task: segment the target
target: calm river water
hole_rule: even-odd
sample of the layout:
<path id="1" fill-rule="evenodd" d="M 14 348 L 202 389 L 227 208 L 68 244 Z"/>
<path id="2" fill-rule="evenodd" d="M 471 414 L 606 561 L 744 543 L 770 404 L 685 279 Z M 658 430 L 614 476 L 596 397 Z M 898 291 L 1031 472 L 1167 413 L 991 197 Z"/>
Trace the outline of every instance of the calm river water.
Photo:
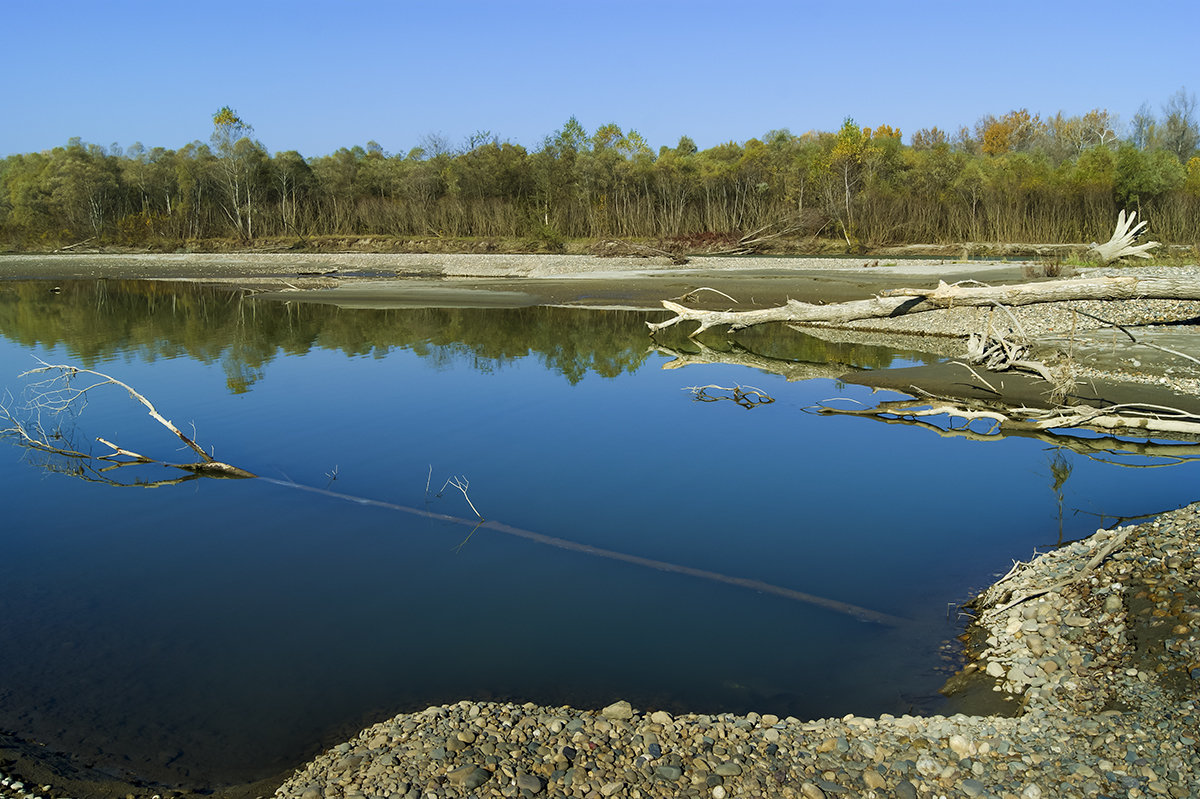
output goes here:
<path id="1" fill-rule="evenodd" d="M 17 417 L 36 388 L 17 376 L 41 359 L 100 370 L 132 385 L 216 456 L 270 480 L 193 480 L 155 487 L 134 486 L 180 475 L 151 465 L 92 472 L 3 440 L 0 464 L 5 510 L 0 540 L 0 728 L 92 762 L 175 783 L 222 783 L 280 773 L 365 724 L 401 711 L 462 699 L 514 699 L 595 707 L 623 697 L 642 709 L 755 712 L 810 716 L 937 711 L 946 666 L 941 647 L 962 629 L 949 607 L 1059 536 L 1059 503 L 1046 444 L 1013 439 L 983 444 L 940 438 L 920 429 L 805 413 L 811 404 L 838 396 L 870 401 L 869 391 L 824 377 L 798 381 L 728 363 L 668 369 L 674 355 L 648 349 L 644 313 L 565 310 L 351 310 L 271 302 L 177 284 L 106 282 L 0 284 L 0 382 Z M 1196 500 L 1197 468 L 1122 469 L 1066 453 L 1062 524 L 1068 539 L 1096 530 L 1099 514 L 1133 516 Z M 63 444 L 103 452 L 95 437 L 169 461 L 188 461 L 188 453 L 121 390 L 107 386 L 62 425 Z M 467 497 L 486 519 L 581 545 L 770 584 L 902 617 L 900 626 L 874 624 L 787 597 L 473 527 Z M 743 337 L 751 351 L 792 362 L 838 362 L 872 368 L 910 363 L 902 354 L 861 347 L 834 348 L 780 329 Z M 695 402 L 687 386 L 753 385 L 776 400 L 748 410 L 729 402 Z M 439 490 L 453 475 L 468 480 L 467 494 Z M 353 498 L 457 517 L 445 521 Z M 346 496 L 300 491 L 289 482 Z"/>

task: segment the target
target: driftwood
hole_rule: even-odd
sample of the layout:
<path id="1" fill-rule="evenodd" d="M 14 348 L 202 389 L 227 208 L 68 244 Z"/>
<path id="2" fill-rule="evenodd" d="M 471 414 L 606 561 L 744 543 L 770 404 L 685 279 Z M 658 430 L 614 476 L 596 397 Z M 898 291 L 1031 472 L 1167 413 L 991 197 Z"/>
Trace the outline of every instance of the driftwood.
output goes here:
<path id="1" fill-rule="evenodd" d="M 730 248 L 709 253 L 710 255 L 717 256 L 747 255 L 757 253 L 763 245 L 801 230 L 803 225 L 799 223 L 775 221 L 767 224 L 751 232 L 740 237 L 735 246 Z"/>
<path id="2" fill-rule="evenodd" d="M 1000 402 L 988 402 L 925 395 L 925 399 L 910 399 L 886 401 L 870 408 L 853 408 L 835 407 L 827 403 L 806 409 L 811 413 L 860 416 L 889 424 L 900 424 L 918 427 L 947 438 L 960 438 L 977 442 L 1000 441 L 1007 437 L 1029 438 L 1041 441 L 1055 448 L 1067 449 L 1093 460 L 1130 468 L 1155 468 L 1200 460 L 1200 445 L 1149 440 L 1130 440 L 1117 436 L 1112 430 L 1101 436 L 1081 436 L 1038 426 L 1016 426 L 1004 423 L 1009 413 Z M 987 425 L 982 431 L 971 426 L 976 419 L 986 419 Z M 952 421 L 947 425 L 940 425 L 930 420 L 939 417 Z M 1134 463 L 1120 458 L 1152 459 L 1152 462 Z M 962 424 L 953 424 L 954 419 L 962 419 Z M 913 393 L 922 393 L 913 387 Z"/>
<path id="3" fill-rule="evenodd" d="M 1094 278 L 1080 278 L 1000 286 L 986 286 L 939 283 L 936 288 L 905 288 L 886 290 L 873 298 L 826 305 L 819 305 L 790 300 L 782 306 L 746 311 L 721 311 L 690 308 L 669 300 L 662 301 L 662 306 L 676 315 L 672 319 L 647 323 L 652 336 L 658 331 L 685 321 L 698 321 L 698 327 L 688 335 L 694 337 L 715 326 L 726 325 L 735 330 L 770 322 L 843 324 L 861 320 L 894 317 L 956 307 L 977 307 L 1016 306 L 1077 300 L 1111 300 L 1158 299 L 1200 300 L 1200 280 L 1152 277 L 1117 276 Z"/>
<path id="4" fill-rule="evenodd" d="M 1160 246 L 1159 242 L 1153 241 L 1135 245 L 1135 241 L 1148 222 L 1143 221 L 1134 225 L 1137 213 L 1122 209 L 1119 213 L 1118 220 L 1113 234 L 1109 241 L 1102 244 L 1091 243 L 1088 253 L 1105 264 L 1127 257 L 1151 258 L 1147 251 Z"/>
<path id="5" fill-rule="evenodd" d="M 823 414 L 862 416 L 909 422 L 932 417 L 946 417 L 963 420 L 965 427 L 955 429 L 969 430 L 982 437 L 996 437 L 1008 434 L 1034 434 L 1069 428 L 1087 429 L 1108 434 L 1134 434 L 1167 436 L 1200 437 L 1200 417 L 1175 408 L 1134 404 L 1115 404 L 1097 408 L 1083 404 L 1052 408 L 1008 407 L 1001 403 L 953 399 L 926 393 L 914 388 L 912 392 L 923 395 L 913 399 L 887 401 L 870 408 L 845 408 L 820 405 L 811 410 Z M 983 422 L 983 430 L 972 429 L 971 424 Z"/>
<path id="6" fill-rule="evenodd" d="M 642 244 L 619 239 L 599 241 L 593 249 L 593 253 L 599 257 L 617 257 L 630 256 L 647 258 L 652 257 L 661 257 L 669 259 L 675 265 L 686 265 L 689 261 L 687 256 Z"/>
<path id="7" fill-rule="evenodd" d="M 18 419 L 9 407 L 4 408 L 10 427 L 2 431 L 17 436 L 25 447 L 69 458 L 110 461 L 112 466 L 135 464 L 158 464 L 204 476 L 227 478 L 245 478 L 256 476 L 238 467 L 218 461 L 158 411 L 147 398 L 127 384 L 104 373 L 62 364 L 51 364 L 39 361 L 43 365 L 21 374 L 21 378 L 49 375 L 46 379 L 31 386 L 32 396 L 25 407 L 27 419 Z M 83 404 L 88 394 L 106 386 L 114 386 L 125 390 L 131 398 L 146 408 L 149 416 L 172 433 L 199 457 L 201 461 L 186 463 L 171 463 L 128 450 L 102 438 L 96 440 L 112 449 L 110 454 L 93 456 L 53 444 L 62 437 L 59 431 L 49 435 L 42 427 L 42 415 L 57 416 Z M 76 379 L 82 377 L 87 385 L 77 386 Z"/>
<path id="8" fill-rule="evenodd" d="M 979 605 L 985 608 L 982 614 L 983 619 L 993 618 L 999 614 L 1030 599 L 1050 593 L 1054 593 L 1085 580 L 1098 565 L 1124 545 L 1134 528 L 1127 528 L 1112 537 L 1108 542 L 1095 553 L 1091 559 L 1072 575 L 1051 585 L 1028 589 L 1022 591 L 1014 590 L 1008 585 L 1009 581 L 1024 573 L 1023 564 L 1015 564 L 1012 570 L 990 587 L 980 598 Z"/>
<path id="9" fill-rule="evenodd" d="M 695 401 L 707 402 L 730 401 L 748 410 L 761 405 L 774 403 L 775 399 L 756 387 L 737 385 L 728 387 L 712 384 L 702 386 L 692 386 L 685 389 L 692 392 Z"/>

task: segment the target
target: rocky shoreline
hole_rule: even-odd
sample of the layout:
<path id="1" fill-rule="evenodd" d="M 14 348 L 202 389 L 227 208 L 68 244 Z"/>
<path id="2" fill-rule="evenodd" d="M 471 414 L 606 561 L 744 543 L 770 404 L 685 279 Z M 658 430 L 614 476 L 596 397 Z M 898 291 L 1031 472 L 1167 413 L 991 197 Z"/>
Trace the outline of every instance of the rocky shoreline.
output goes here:
<path id="1" fill-rule="evenodd" d="M 1200 502 L 1137 526 L 1105 531 L 1020 564 L 980 597 L 971 638 L 979 644 L 958 680 L 984 684 L 1021 707 L 1018 716 L 853 717 L 808 721 L 769 715 L 682 715 L 636 710 L 621 701 L 600 710 L 463 702 L 403 715 L 373 726 L 306 765 L 277 790 L 280 799 L 487 797 L 692 797 L 983 796 L 1029 799 L 1056 796 L 1188 797 L 1200 794 L 1200 733 L 1196 716 L 1200 666 L 1200 551 Z"/>

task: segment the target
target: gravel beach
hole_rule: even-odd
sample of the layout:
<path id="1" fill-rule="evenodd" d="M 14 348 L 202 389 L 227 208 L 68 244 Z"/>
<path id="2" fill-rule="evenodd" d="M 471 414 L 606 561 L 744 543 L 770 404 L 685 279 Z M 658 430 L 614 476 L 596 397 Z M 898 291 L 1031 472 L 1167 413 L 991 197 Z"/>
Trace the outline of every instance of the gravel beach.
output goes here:
<path id="1" fill-rule="evenodd" d="M 801 719 L 752 714 L 745 716 L 672 715 L 619 702 L 598 710 L 466 702 L 395 716 L 317 758 L 278 788 L 276 796 L 296 799 L 379 797 L 671 797 L 887 797 L 950 796 L 1019 798 L 1117 796 L 1191 797 L 1200 793 L 1200 733 L 1196 716 L 1200 665 L 1199 503 L 1137 526 L 1107 530 L 1022 564 L 986 593 L 970 638 L 978 644 L 957 683 L 973 683 L 1008 701 L 1018 715 Z"/>
<path id="2" fill-rule="evenodd" d="M 677 714 L 620 703 L 589 709 L 465 701 L 398 716 L 369 728 L 302 767 L 274 792 L 286 799 L 436 799 L 440 797 L 857 797 L 1182 797 L 1200 796 L 1200 503 L 1135 526 L 1107 530 L 1017 565 L 979 599 L 967 638 L 968 665 L 948 686 L 962 692 L 964 713 L 952 716 L 809 719 L 777 718 L 767 706 L 750 716 Z M 387 307 L 421 304 L 462 303 L 656 307 L 658 300 L 705 284 L 760 306 L 789 297 L 828 302 L 869 296 L 880 288 L 959 280 L 1018 283 L 1030 265 L 931 261 L 870 265 L 860 259 L 698 258 L 684 268 L 637 259 L 599 259 L 587 256 L 289 255 L 261 256 L 0 256 L 0 278 L 91 278 L 180 279 L 248 286 L 288 299 Z M 1121 340 L 1115 329 L 1074 311 L 1083 311 L 1127 327 L 1145 341 L 1170 333 L 1174 350 L 1200 353 L 1195 327 L 1163 329 L 1154 324 L 1200 318 L 1200 302 L 1134 301 L 1068 308 L 1018 308 L 1019 324 L 1048 347 L 1073 336 L 1085 378 L 1139 384 L 1200 395 L 1200 366 Z M 905 319 L 866 323 L 836 333 L 884 343 L 903 333 L 941 342 L 929 350 L 956 354 L 963 333 L 986 322 L 987 310 L 956 309 Z M 13 766 L 1 766 L 0 799 L 83 797 L 90 794 L 24 778 Z M 1169 274 L 1200 278 L 1200 268 L 1182 267 Z"/>

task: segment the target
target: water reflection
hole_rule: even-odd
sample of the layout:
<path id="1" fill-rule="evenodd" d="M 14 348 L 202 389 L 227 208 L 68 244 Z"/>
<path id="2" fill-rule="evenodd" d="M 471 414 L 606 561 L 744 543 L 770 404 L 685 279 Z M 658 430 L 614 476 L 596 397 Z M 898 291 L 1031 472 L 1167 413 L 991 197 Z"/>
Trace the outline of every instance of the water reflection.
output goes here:
<path id="1" fill-rule="evenodd" d="M 347 310 L 328 305 L 259 300 L 243 292 L 186 283 L 155 281 L 106 280 L 61 282 L 31 281 L 0 285 L 0 334 L 24 346 L 60 347 L 83 366 L 93 366 L 121 355 L 135 354 L 148 360 L 186 356 L 204 363 L 220 363 L 231 393 L 247 392 L 264 377 L 266 366 L 278 357 L 325 349 L 351 356 L 385 357 L 392 348 L 404 348 L 440 365 L 465 356 L 480 370 L 499 368 L 532 354 L 548 369 L 575 384 L 589 373 L 608 378 L 635 371 L 645 363 L 652 346 L 642 321 L 662 314 L 636 311 L 597 311 L 556 307 L 481 310 L 468 308 L 368 309 Z M 854 368 L 885 368 L 899 357 L 918 358 L 881 347 L 831 343 L 773 324 L 739 332 L 735 340 L 704 345 L 682 336 L 659 335 L 660 345 L 685 357 L 715 353 L 759 358 L 758 368 L 778 371 L 791 362 L 819 365 L 828 373 Z"/>
<path id="2" fill-rule="evenodd" d="M 271 480 L 203 481 L 132 492 L 32 469 L 19 447 L 0 447 L 0 477 L 7 489 L 0 562 L 14 565 L 0 582 L 0 672 L 5 676 L 0 726 L 117 768 L 193 784 L 251 779 L 284 770 L 369 721 L 436 702 L 498 698 L 595 707 L 623 697 L 641 708 L 813 716 L 934 710 L 943 674 L 937 646 L 958 631 L 945 608 L 1058 534 L 1059 499 L 1047 490 L 1045 443 L 1033 440 L 974 441 L 802 412 L 837 388 L 828 376 L 792 381 L 821 359 L 880 367 L 904 356 L 870 350 L 830 350 L 783 329 L 702 347 L 681 339 L 651 351 L 642 314 L 549 309 L 352 311 L 277 303 L 178 284 L 0 285 L 0 373 L 6 386 L 37 357 L 100 366 L 151 398 L 160 411 L 221 458 Z M 1131 515 L 1191 500 L 1197 469 L 1125 470 L 1078 458 L 1065 501 L 1074 509 Z M 167 461 L 162 429 L 118 394 L 111 404 L 97 397 L 79 419 L 79 450 L 96 435 Z M 893 614 L 910 623 L 888 627 L 696 573 L 721 574 Z M 485 518 L 577 547 L 552 546 L 483 525 L 462 545 L 475 520 L 462 496 L 428 497 L 450 475 L 467 475 L 471 501 Z M 686 386 L 752 384 L 776 400 L 748 412 L 728 402 L 695 403 Z M 1085 534 L 1095 522 L 1063 513 L 1064 538 Z M 996 504 L 986 487 L 999 485 L 1019 501 Z M 591 557 L 588 548 L 639 559 Z M 661 367 L 689 358 L 685 373 Z"/>

